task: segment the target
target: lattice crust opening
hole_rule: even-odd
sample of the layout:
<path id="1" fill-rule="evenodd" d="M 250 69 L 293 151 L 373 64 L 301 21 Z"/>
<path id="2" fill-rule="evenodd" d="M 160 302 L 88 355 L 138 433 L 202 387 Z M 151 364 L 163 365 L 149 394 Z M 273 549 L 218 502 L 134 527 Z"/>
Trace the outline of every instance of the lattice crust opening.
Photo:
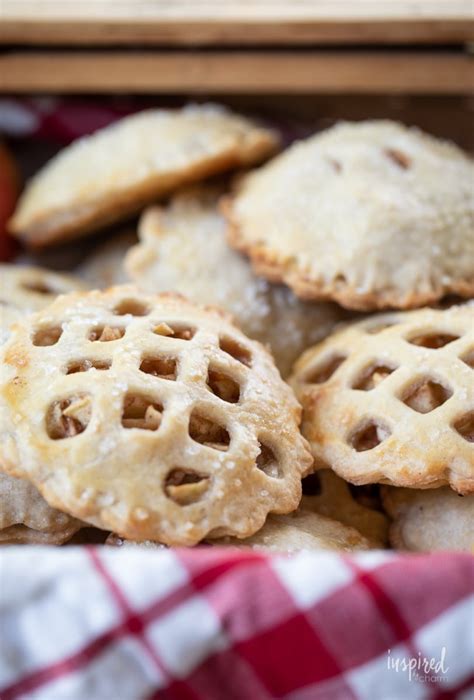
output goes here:
<path id="1" fill-rule="evenodd" d="M 86 394 L 77 394 L 72 396 L 53 401 L 49 407 L 46 414 L 46 431 L 48 435 L 52 440 L 56 440 L 74 437 L 85 430 L 90 421 L 92 408 L 92 402 L 90 396 Z"/>
<path id="2" fill-rule="evenodd" d="M 194 544 L 210 534 L 246 537 L 260 528 L 269 512 L 287 513 L 297 506 L 301 493 L 301 478 L 311 467 L 312 460 L 297 427 L 301 411 L 290 388 L 281 380 L 268 352 L 259 343 L 249 340 L 218 310 L 196 306 L 181 297 L 172 295 L 146 296 L 129 286 L 60 297 L 51 306 L 20 324 L 4 347 L 0 391 L 5 410 L 0 421 L 0 435 L 14 436 L 15 452 L 11 440 L 0 440 L 0 460 L 11 472 L 31 478 L 51 504 L 93 524 L 133 539 L 152 539 L 171 544 Z M 46 347 L 34 343 L 36 331 L 61 328 L 57 342 Z"/>
<path id="3" fill-rule="evenodd" d="M 465 353 L 461 356 L 462 361 L 471 368 L 474 369 L 474 347 L 472 348 L 471 348 Z"/>
<path id="4" fill-rule="evenodd" d="M 111 361 L 107 359 L 101 359 L 88 358 L 74 361 L 73 361 L 68 364 L 66 368 L 66 374 L 73 374 L 79 372 L 86 372 L 93 369 L 100 370 L 108 370 L 111 366 Z"/>
<path id="5" fill-rule="evenodd" d="M 453 426 L 454 428 L 467 442 L 474 443 L 474 410 L 457 419 Z"/>
<path id="6" fill-rule="evenodd" d="M 448 484 L 461 493 L 474 492 L 474 377 L 472 355 L 474 336 L 474 304 L 469 303 L 440 310 L 428 309 L 373 317 L 348 327 L 303 354 L 297 364 L 291 381 L 303 406 L 303 433 L 309 440 L 316 462 L 324 462 L 347 480 L 355 484 L 382 482 L 413 488 L 425 488 Z"/>

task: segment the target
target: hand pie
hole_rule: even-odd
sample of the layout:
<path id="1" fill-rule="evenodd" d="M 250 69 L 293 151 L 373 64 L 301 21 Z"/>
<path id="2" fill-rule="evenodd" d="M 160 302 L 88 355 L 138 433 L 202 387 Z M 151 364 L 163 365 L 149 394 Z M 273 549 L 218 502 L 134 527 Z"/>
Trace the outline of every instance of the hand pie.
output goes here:
<path id="1" fill-rule="evenodd" d="M 304 349 L 326 336 L 338 321 L 348 315 L 333 304 L 312 304 L 299 301 L 288 288 L 270 284 L 265 280 L 254 276 L 247 261 L 227 245 L 225 238 L 225 221 L 217 210 L 217 199 L 223 190 L 211 186 L 192 188 L 174 197 L 167 208 L 152 207 L 142 215 L 139 227 L 140 244 L 128 253 L 125 264 L 128 274 L 137 285 L 149 292 L 172 290 L 180 292 L 202 303 L 216 303 L 232 313 L 245 333 L 261 342 L 269 344 L 283 377 L 288 374 L 294 361 Z"/>
<path id="2" fill-rule="evenodd" d="M 242 180 L 236 194 L 225 207 L 229 222 L 229 240 L 233 246 L 249 255 L 256 271 L 273 281 L 283 281 L 302 298 L 336 300 L 345 307 L 363 310 L 416 307 L 433 302 L 448 294 L 474 296 L 474 162 L 455 146 L 403 125 L 387 121 L 370 121 L 358 123 L 342 123 L 293 146 L 269 163 Z"/>
<path id="3" fill-rule="evenodd" d="M 16 325 L 2 351 L 0 398 L 6 409 L 0 416 L 0 466 L 11 475 L 29 477 L 50 504 L 92 524 L 131 539 L 152 539 L 168 544 L 194 544 L 210 534 L 247 537 L 260 528 L 269 512 L 284 513 L 295 509 L 301 497 L 301 480 L 313 463 L 298 427 L 301 410 L 290 389 L 281 379 L 270 355 L 259 343 L 247 339 L 220 310 L 197 306 L 176 295 L 144 295 L 131 285 L 106 290 L 60 296 L 52 305 Z"/>
<path id="4" fill-rule="evenodd" d="M 219 539 L 207 540 L 203 543 L 212 546 L 229 546 L 244 549 L 251 548 L 257 550 L 287 553 L 305 550 L 325 550 L 348 551 L 368 550 L 377 547 L 375 543 L 364 537 L 355 529 L 314 512 L 298 510 L 293 513 L 286 515 L 270 515 L 261 529 L 249 538 L 241 539 L 226 536 Z M 125 540 L 112 534 L 105 543 L 114 546 L 131 546 L 149 548 L 164 548 L 161 543 L 150 541 L 141 542 Z"/>
<path id="5" fill-rule="evenodd" d="M 362 505 L 351 492 L 349 485 L 330 469 L 320 469 L 305 478 L 303 482 L 303 496 L 299 507 L 339 521 L 345 525 L 350 526 L 356 529 L 367 538 L 378 543 L 379 547 L 386 546 L 388 538 L 388 520 L 385 514 L 373 508 Z"/>
<path id="6" fill-rule="evenodd" d="M 19 544 L 24 543 L 37 544 L 58 545 L 70 539 L 84 524 L 64 513 L 50 507 L 32 484 L 25 480 L 6 475 L 0 472 L 0 544 Z"/>
<path id="7" fill-rule="evenodd" d="M 292 382 L 304 410 L 302 430 L 310 445 L 317 464 L 321 461 L 353 484 L 384 483 L 413 488 L 431 488 L 449 484 L 458 492 L 465 494 L 474 492 L 474 303 L 441 310 L 428 309 L 374 316 L 334 334 L 322 343 L 306 352 L 296 364 Z"/>
<path id="8" fill-rule="evenodd" d="M 123 263 L 125 256 L 128 251 L 137 241 L 136 234 L 132 231 L 124 231 L 108 240 L 94 250 L 82 263 L 76 272 L 89 284 L 91 288 L 102 289 L 112 286 L 129 282 L 130 280 L 123 267 Z"/>
<path id="9" fill-rule="evenodd" d="M 10 326 L 26 314 L 43 308 L 53 301 L 57 295 L 83 288 L 85 286 L 79 280 L 70 275 L 56 273 L 37 267 L 0 264 L 0 345 L 5 341 L 9 333 Z"/>
<path id="10" fill-rule="evenodd" d="M 390 540 L 393 547 L 397 549 L 416 551 L 459 550 L 474 553 L 474 495 L 461 497 L 447 487 L 437 489 L 419 490 L 404 489 L 392 487 L 382 487 L 382 496 L 384 507 L 394 521 L 390 529 Z"/>
<path id="11" fill-rule="evenodd" d="M 30 246 L 39 247 L 83 235 L 136 211 L 145 204 L 183 185 L 232 168 L 249 165 L 259 161 L 276 149 L 278 141 L 274 133 L 216 105 L 190 105 L 178 110 L 154 109 L 135 114 L 75 142 L 52 159 L 28 184 L 10 224 L 11 231 Z"/>

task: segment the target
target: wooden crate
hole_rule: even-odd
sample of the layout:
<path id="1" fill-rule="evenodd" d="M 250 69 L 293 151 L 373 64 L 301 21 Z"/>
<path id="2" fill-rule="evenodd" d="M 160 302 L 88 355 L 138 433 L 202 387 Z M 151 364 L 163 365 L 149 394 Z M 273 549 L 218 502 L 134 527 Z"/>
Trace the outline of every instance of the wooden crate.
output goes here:
<path id="1" fill-rule="evenodd" d="M 323 127 L 338 119 L 391 118 L 418 125 L 437 135 L 452 138 L 467 149 L 474 149 L 473 110 L 474 71 L 473 66 L 474 26 L 472 0 L 196 0 L 0 0 L 0 94 L 108 95 L 129 94 L 153 96 L 153 104 L 168 104 L 176 100 L 212 99 L 283 122 L 297 121 L 309 129 Z"/>
<path id="2" fill-rule="evenodd" d="M 438 94 L 465 94 L 473 91 L 474 81 L 469 46 L 474 37 L 471 0 L 254 0 L 80 0 L 0 0 L 0 88 L 1 92 L 110 93 L 234 93 L 275 94 L 279 93 Z"/>

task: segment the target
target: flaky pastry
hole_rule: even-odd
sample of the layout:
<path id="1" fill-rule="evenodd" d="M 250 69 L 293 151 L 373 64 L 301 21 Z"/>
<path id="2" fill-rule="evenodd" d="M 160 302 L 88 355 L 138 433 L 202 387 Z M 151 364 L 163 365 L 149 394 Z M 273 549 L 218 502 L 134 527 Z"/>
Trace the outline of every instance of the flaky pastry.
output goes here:
<path id="1" fill-rule="evenodd" d="M 236 193 L 224 207 L 229 223 L 229 240 L 233 246 L 249 255 L 256 271 L 273 281 L 284 281 L 302 298 L 336 300 L 345 307 L 363 310 L 415 307 L 434 302 L 448 293 L 468 297 L 474 295 L 474 162 L 455 146 L 403 125 L 388 121 L 369 121 L 360 123 L 343 123 L 294 145 L 282 154 L 241 181 Z"/>
<path id="2" fill-rule="evenodd" d="M 179 110 L 153 109 L 133 115 L 77 141 L 59 153 L 28 184 L 10 223 L 11 231 L 29 245 L 38 247 L 83 235 L 136 211 L 145 204 L 183 185 L 232 168 L 251 164 L 261 160 L 277 147 L 277 139 L 274 133 L 217 105 L 191 105 Z"/>
<path id="3" fill-rule="evenodd" d="M 474 304 L 469 303 L 444 310 L 427 309 L 374 316 L 334 334 L 320 344 L 304 353 L 297 363 L 291 380 L 304 411 L 302 430 L 309 442 L 316 461 L 330 467 L 346 480 L 355 484 L 382 483 L 413 488 L 431 488 L 446 485 L 465 495 L 474 491 Z"/>
<path id="4" fill-rule="evenodd" d="M 196 305 L 177 295 L 144 295 L 131 285 L 106 290 L 60 296 L 52 305 L 16 325 L 2 351 L 0 400 L 5 408 L 0 415 L 0 466 L 12 475 L 29 477 L 50 504 L 92 524 L 132 539 L 152 539 L 168 544 L 194 544 L 210 534 L 248 537 L 262 526 L 268 512 L 284 513 L 295 509 L 301 497 L 301 478 L 313 464 L 298 427 L 301 410 L 290 389 L 280 378 L 269 352 L 234 327 L 222 311 Z"/>

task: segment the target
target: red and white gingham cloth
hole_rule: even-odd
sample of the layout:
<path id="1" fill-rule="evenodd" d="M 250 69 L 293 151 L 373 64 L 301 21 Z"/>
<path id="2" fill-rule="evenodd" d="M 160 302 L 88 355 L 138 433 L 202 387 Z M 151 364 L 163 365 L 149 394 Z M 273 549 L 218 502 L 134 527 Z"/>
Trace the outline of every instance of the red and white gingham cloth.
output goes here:
<path id="1" fill-rule="evenodd" d="M 373 551 L 350 557 L 328 552 L 306 552 L 291 556 L 269 556 L 251 551 L 205 548 L 186 550 L 150 550 L 83 547 L 53 548 L 5 547 L 0 556 L 0 699 L 5 700 L 137 700 L 142 699 L 191 700 L 265 700 L 269 698 L 291 698 L 295 700 L 393 700 L 417 698 L 472 698 L 474 649 L 474 557 L 462 554 L 400 555 Z M 418 668 L 425 658 L 432 670 Z"/>

